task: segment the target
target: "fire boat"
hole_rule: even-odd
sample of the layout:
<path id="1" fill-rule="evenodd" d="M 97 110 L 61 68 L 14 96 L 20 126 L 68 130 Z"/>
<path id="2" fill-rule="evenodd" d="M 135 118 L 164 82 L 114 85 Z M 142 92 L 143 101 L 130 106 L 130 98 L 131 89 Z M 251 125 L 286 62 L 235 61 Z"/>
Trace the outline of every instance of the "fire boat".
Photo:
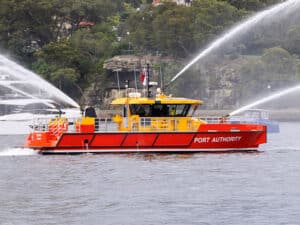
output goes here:
<path id="1" fill-rule="evenodd" d="M 225 117 L 206 120 L 194 115 L 199 105 L 204 103 L 200 100 L 173 97 L 167 95 L 158 89 L 153 98 L 149 89 L 149 81 L 145 96 L 138 92 L 132 92 L 123 97 L 117 98 L 110 103 L 122 109 L 122 113 L 114 115 L 110 118 L 97 118 L 86 115 L 76 119 L 66 118 L 59 116 L 49 120 L 43 121 L 38 120 L 31 126 L 33 130 L 27 137 L 24 147 L 33 149 L 42 154 L 53 154 L 100 153 L 154 152 L 216 152 L 239 151 L 253 151 L 258 150 L 260 144 L 266 143 L 266 126 L 258 124 L 233 124 L 227 121 Z"/>

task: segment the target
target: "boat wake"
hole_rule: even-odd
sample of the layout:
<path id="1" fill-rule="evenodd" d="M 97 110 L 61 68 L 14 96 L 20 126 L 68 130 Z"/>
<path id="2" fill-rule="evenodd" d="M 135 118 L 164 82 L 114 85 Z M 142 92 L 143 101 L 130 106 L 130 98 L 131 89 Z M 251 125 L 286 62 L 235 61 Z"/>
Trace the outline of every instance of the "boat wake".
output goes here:
<path id="1" fill-rule="evenodd" d="M 6 149 L 2 151 L 0 151 L 0 157 L 3 156 L 24 156 L 33 155 L 37 155 L 38 153 L 32 149 L 28 148 L 10 148 Z"/>
<path id="2" fill-rule="evenodd" d="M 294 151 L 300 151 L 300 147 L 296 146 L 276 146 L 268 145 L 266 146 L 261 146 L 260 149 L 262 151 L 275 152 L 279 152 Z"/>

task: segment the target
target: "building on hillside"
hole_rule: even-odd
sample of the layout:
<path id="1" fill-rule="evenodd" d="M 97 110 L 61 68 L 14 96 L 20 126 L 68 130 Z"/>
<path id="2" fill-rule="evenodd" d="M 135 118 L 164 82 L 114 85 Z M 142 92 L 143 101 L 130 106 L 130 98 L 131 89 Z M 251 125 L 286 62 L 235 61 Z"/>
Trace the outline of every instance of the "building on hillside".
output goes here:
<path id="1" fill-rule="evenodd" d="M 79 25 L 80 28 L 90 28 L 95 25 L 95 23 L 90 21 L 83 20 L 81 21 L 80 21 L 78 25 Z"/>
<path id="2" fill-rule="evenodd" d="M 183 5 L 190 6 L 192 1 L 193 0 L 153 0 L 153 3 L 151 4 L 156 5 L 162 4 L 162 3 L 167 1 L 172 2 L 174 2 L 178 5 Z"/>

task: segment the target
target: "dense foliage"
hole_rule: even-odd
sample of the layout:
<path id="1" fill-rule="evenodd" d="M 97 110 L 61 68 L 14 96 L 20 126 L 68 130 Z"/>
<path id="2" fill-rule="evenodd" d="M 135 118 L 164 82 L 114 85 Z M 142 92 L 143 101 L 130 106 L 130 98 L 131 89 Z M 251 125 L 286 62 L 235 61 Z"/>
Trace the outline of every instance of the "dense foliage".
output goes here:
<path id="1" fill-rule="evenodd" d="M 146 54 L 150 53 L 173 57 L 175 59 L 189 59 L 212 40 L 236 23 L 252 13 L 279 2 L 279 0 L 194 0 L 190 7 L 166 1 L 162 4 L 155 6 L 150 3 L 153 1 L 139 0 L 75 0 L 0 0 L 0 46 L 3 52 L 7 52 L 16 60 L 41 75 L 74 98 L 79 100 L 85 91 L 93 89 L 95 93 L 104 90 L 107 76 L 103 66 L 103 61 L 117 54 L 131 53 Z M 247 62 L 242 69 L 253 71 L 262 65 L 270 66 L 270 60 L 278 60 L 283 57 L 288 63 L 293 61 L 291 54 L 300 54 L 299 44 L 300 38 L 300 26 L 295 25 L 289 29 L 284 41 L 280 42 L 276 35 L 264 36 L 253 35 L 251 44 L 239 46 L 238 54 L 243 54 L 247 50 L 257 55 L 259 49 L 268 48 L 270 42 L 280 45 L 281 47 L 265 51 L 261 59 Z M 285 72 L 287 67 L 296 69 L 295 65 L 276 63 L 271 69 L 275 73 Z M 192 70 L 190 79 L 197 75 Z M 198 78 L 203 84 L 208 79 Z"/>

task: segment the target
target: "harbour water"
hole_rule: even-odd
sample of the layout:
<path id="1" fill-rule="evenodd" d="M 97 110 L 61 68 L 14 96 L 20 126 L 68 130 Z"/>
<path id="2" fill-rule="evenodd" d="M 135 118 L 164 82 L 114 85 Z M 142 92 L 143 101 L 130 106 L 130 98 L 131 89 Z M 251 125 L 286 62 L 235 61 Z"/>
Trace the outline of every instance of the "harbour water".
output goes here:
<path id="1" fill-rule="evenodd" d="M 300 141 L 299 137 L 300 123 L 282 122 L 280 126 L 281 132 L 277 134 L 269 134 L 267 144 L 261 147 L 259 152 L 210 154 L 205 153 L 187 154 L 116 154 L 50 155 L 44 156 L 36 154 L 30 149 L 24 150 L 12 147 L 23 144 L 24 136 L 0 136 L 0 225 L 32 225 L 77 224 L 92 225 L 96 224 L 111 225 L 193 224 L 207 225 L 226 224 L 242 225 L 299 224 L 300 216 L 298 211 L 300 203 Z"/>

